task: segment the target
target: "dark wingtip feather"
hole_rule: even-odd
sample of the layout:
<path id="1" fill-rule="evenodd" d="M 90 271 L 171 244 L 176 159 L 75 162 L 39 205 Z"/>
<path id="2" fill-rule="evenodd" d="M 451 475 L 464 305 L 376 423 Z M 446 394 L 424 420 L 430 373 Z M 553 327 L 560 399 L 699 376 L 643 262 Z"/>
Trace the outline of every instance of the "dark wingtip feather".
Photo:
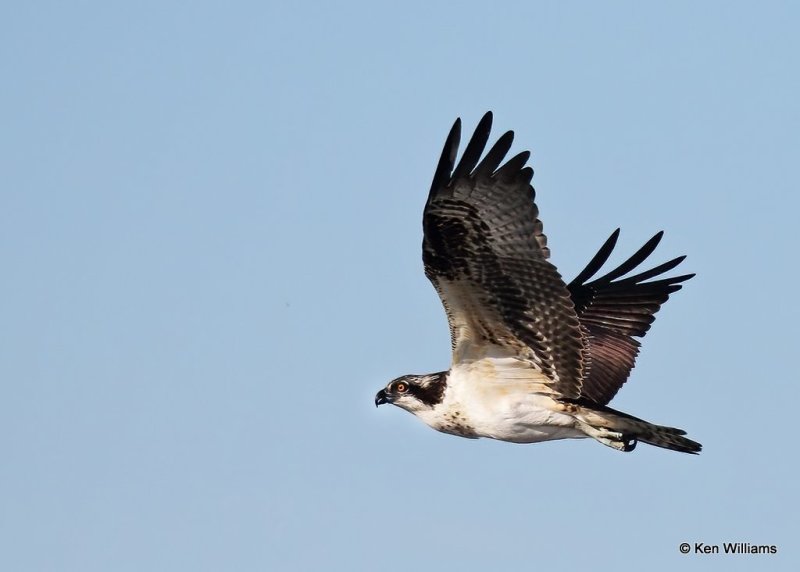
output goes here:
<path id="1" fill-rule="evenodd" d="M 601 278 L 597 279 L 597 282 L 609 282 L 624 275 L 635 268 L 651 255 L 663 237 L 664 231 L 659 231 L 638 250 L 630 257 L 616 268 Z"/>
<path id="2" fill-rule="evenodd" d="M 461 119 L 457 117 L 449 133 L 443 148 L 433 179 L 429 196 L 433 195 L 436 190 L 445 186 L 450 179 L 460 141 L 461 127 Z"/>
<path id="3" fill-rule="evenodd" d="M 491 112 L 487 112 L 482 118 L 478 124 L 452 176 L 453 180 L 468 176 L 475 168 L 486 146 L 491 131 L 493 116 Z"/>
<path id="4" fill-rule="evenodd" d="M 530 157 L 530 151 L 523 151 L 510 159 L 494 173 L 497 178 L 504 181 L 511 181 L 525 165 Z"/>
<path id="5" fill-rule="evenodd" d="M 571 281 L 570 286 L 578 285 L 582 284 L 591 278 L 605 263 L 608 259 L 616 244 L 620 233 L 620 228 L 617 228 L 609 237 L 583 270 Z"/>
<path id="6" fill-rule="evenodd" d="M 518 175 L 518 179 L 521 183 L 529 185 L 533 177 L 534 173 L 532 167 L 528 166 L 520 170 Z M 533 200 L 535 195 L 536 194 L 532 194 L 530 198 Z"/>
<path id="7" fill-rule="evenodd" d="M 672 284 L 678 284 L 687 281 L 697 275 L 694 273 L 688 273 L 690 274 L 681 275 L 676 277 L 672 277 L 664 280 Z"/>
<path id="8" fill-rule="evenodd" d="M 510 149 L 514 138 L 514 131 L 506 131 L 495 143 L 475 170 L 476 177 L 485 176 L 489 176 L 496 171 Z"/>
<path id="9" fill-rule="evenodd" d="M 636 284 L 665 273 L 676 267 L 685 260 L 686 256 L 683 255 L 648 270 L 626 278 L 617 282 L 618 285 L 627 284 Z"/>

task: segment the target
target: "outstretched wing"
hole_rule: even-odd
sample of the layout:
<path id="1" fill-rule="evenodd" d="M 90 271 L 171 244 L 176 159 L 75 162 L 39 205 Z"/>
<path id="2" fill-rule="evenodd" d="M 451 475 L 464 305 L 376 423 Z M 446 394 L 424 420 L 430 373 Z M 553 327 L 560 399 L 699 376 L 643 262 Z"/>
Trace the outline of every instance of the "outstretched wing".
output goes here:
<path id="1" fill-rule="evenodd" d="M 556 269 L 547 259 L 549 254 L 530 183 L 534 171 L 525 165 L 530 152 L 522 152 L 501 165 L 513 142 L 513 131 L 505 132 L 481 161 L 491 128 L 492 114 L 488 112 L 479 123 L 457 166 L 453 169 L 460 139 L 460 119 L 456 121 L 448 137 L 436 170 L 424 213 L 423 259 L 426 274 L 438 292 L 446 311 L 450 327 L 454 365 L 490 357 L 511 357 L 528 362 L 547 377 L 547 384 L 555 395 L 568 398 L 579 397 L 583 371 L 584 338 L 568 290 Z"/>
<path id="2" fill-rule="evenodd" d="M 606 275 L 589 282 L 608 259 L 616 244 L 619 234 L 617 228 L 585 268 L 568 286 L 580 323 L 587 333 L 588 367 L 581 391 L 582 396 L 603 405 L 608 403 L 626 381 L 638 355 L 640 343 L 636 338 L 644 336 L 655 319 L 655 314 L 672 293 L 682 288 L 682 283 L 695 275 L 688 274 L 646 282 L 673 269 L 686 258 L 681 256 L 643 272 L 626 278 L 621 278 L 641 265 L 653 252 L 663 236 L 663 232 L 659 232 L 627 260 Z"/>

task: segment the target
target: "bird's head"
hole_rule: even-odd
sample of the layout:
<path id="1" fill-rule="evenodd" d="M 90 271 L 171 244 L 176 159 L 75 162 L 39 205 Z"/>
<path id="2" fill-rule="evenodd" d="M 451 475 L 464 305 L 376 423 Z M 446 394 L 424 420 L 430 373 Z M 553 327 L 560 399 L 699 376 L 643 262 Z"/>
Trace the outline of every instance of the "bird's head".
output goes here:
<path id="1" fill-rule="evenodd" d="M 442 400 L 446 384 L 446 372 L 424 375 L 404 375 L 393 380 L 377 393 L 375 397 L 376 406 L 388 403 L 395 405 L 413 413 L 431 409 Z"/>

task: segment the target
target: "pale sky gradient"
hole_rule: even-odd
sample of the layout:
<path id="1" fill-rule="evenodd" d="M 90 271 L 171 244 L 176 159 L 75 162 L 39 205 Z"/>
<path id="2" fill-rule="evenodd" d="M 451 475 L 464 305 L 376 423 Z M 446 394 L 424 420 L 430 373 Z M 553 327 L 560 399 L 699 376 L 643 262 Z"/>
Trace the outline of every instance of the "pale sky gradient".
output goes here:
<path id="1" fill-rule="evenodd" d="M 797 443 L 798 239 L 800 132 L 800 7 L 792 2 L 464 2 L 342 3 L 81 2 L 5 2 L 0 9 L 0 245 L 2 317 L 0 335 L 0 571 L 526 570 L 800 570 Z M 468 133 L 487 109 L 495 111 L 495 130 L 516 130 L 515 151 L 531 149 L 538 203 L 556 264 L 570 280 L 617 225 L 622 227 L 618 262 L 660 229 L 666 233 L 654 261 L 689 255 L 681 270 L 698 274 L 661 310 L 636 369 L 612 405 L 648 420 L 686 428 L 705 448 L 697 458 L 645 446 L 625 455 L 585 439 L 524 446 L 439 435 L 399 409 L 373 407 L 373 394 L 395 375 L 447 369 L 450 357 L 446 321 L 436 294 L 421 272 L 421 211 L 444 137 L 458 115 Z M 680 555 L 682 542 L 776 544 L 777 555 Z"/>

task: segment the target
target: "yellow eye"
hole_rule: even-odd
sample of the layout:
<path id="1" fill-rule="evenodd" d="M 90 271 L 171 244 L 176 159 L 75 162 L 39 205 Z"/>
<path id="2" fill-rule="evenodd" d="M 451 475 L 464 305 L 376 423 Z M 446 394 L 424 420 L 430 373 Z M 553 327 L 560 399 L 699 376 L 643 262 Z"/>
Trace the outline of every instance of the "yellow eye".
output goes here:
<path id="1" fill-rule="evenodd" d="M 408 390 L 408 386 L 406 383 L 402 382 L 398 382 L 395 386 L 395 391 L 398 393 L 404 393 Z"/>

